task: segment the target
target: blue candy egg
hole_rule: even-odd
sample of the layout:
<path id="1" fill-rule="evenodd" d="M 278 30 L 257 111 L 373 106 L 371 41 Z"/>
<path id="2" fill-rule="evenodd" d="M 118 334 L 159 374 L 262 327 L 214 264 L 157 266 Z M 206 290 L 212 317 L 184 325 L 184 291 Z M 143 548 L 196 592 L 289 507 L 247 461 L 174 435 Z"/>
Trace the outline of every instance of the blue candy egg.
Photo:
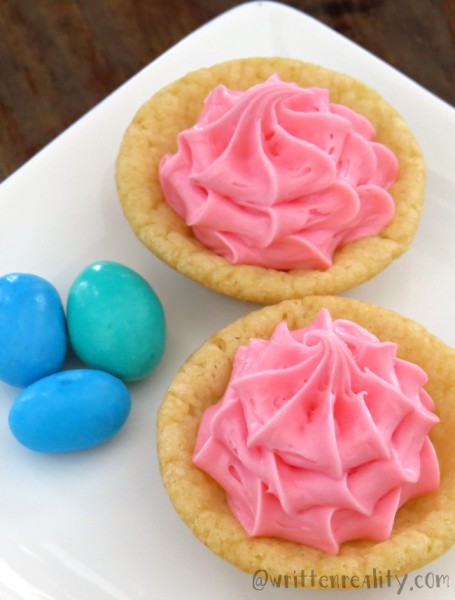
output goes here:
<path id="1" fill-rule="evenodd" d="M 66 355 L 67 345 L 66 325 L 64 311 L 58 292 L 47 280 L 33 274 L 11 273 L 0 278 L 0 379 L 13 386 L 25 387 L 41 378 L 56 372 L 61 369 Z"/>
<path id="2" fill-rule="evenodd" d="M 75 451 L 90 448 L 105 442 L 114 436 L 126 422 L 131 408 L 131 400 L 129 391 L 123 382 L 111 375 L 101 371 L 86 369 L 64 371 L 51 375 L 34 383 L 25 389 L 16 398 L 9 413 L 9 424 L 11 431 L 18 441 L 28 448 L 39 452 L 56 453 Z"/>

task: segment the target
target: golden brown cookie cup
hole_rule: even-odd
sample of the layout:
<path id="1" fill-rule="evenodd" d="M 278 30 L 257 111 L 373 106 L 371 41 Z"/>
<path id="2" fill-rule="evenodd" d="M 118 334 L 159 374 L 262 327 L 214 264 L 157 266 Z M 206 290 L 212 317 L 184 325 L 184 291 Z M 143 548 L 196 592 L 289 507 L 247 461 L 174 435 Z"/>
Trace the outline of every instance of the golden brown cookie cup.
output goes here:
<path id="1" fill-rule="evenodd" d="M 126 216 L 139 239 L 160 259 L 179 272 L 204 286 L 229 296 L 257 303 L 268 304 L 312 294 L 335 294 L 364 282 L 383 270 L 388 264 L 407 250 L 417 229 L 424 199 L 425 181 L 425 164 L 418 145 L 402 117 L 376 92 L 364 84 L 347 76 L 316 65 L 285 58 L 250 58 L 231 61 L 193 72 L 162 89 L 141 107 L 124 136 L 117 162 L 116 178 L 119 196 Z M 164 200 L 159 181 L 158 168 L 162 155 L 177 151 L 177 133 L 194 125 L 202 109 L 204 99 L 213 88 L 221 83 L 233 89 L 245 89 L 265 80 L 276 72 L 282 80 L 295 82 L 302 87 L 317 86 L 330 89 L 330 101 L 346 105 L 368 118 L 376 128 L 378 141 L 388 146 L 398 158 L 400 171 L 397 180 L 389 190 L 397 208 L 391 223 L 379 234 L 350 243 L 336 252 L 332 266 L 326 270 L 298 270 L 282 271 L 255 266 L 233 265 L 207 248 L 196 239 L 191 230 Z"/>
<path id="2" fill-rule="evenodd" d="M 336 297 L 309 297 L 301 300 L 291 300 L 250 313 L 209 338 L 184 364 L 173 381 L 163 401 L 158 418 L 158 451 L 162 479 L 176 510 L 197 537 L 214 552 L 246 572 L 267 571 L 270 577 L 289 576 L 289 585 L 301 585 L 300 572 L 330 577 L 349 587 L 369 576 L 372 583 L 374 574 L 395 577 L 421 567 L 445 552 L 455 543 L 455 454 L 453 450 L 453 438 L 455 434 L 455 351 L 426 331 L 422 326 L 390 310 L 351 299 Z M 198 428 L 203 411 L 221 398 L 228 381 L 235 351 L 252 337 L 268 338 L 278 323 L 285 319 L 291 329 L 301 328 L 311 322 L 322 307 L 326 307 L 334 318 L 350 319 L 371 331 L 382 341 L 389 340 L 398 343 L 398 355 L 421 366 L 430 377 L 426 388 L 435 402 L 435 410 L 441 421 L 432 430 L 430 436 L 436 449 L 441 471 L 441 484 L 437 491 L 408 502 L 397 513 L 391 537 L 383 542 L 355 541 L 342 544 L 338 555 L 334 556 L 308 546 L 270 537 L 251 538 L 246 534 L 229 509 L 224 492 L 216 482 L 191 463 Z"/>

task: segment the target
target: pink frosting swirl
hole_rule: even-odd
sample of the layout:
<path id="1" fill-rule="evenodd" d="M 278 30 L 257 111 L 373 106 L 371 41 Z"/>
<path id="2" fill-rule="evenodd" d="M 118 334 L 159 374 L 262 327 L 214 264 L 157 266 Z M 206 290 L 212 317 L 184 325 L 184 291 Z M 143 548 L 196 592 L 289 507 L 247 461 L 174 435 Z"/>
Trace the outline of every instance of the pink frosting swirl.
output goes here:
<path id="1" fill-rule="evenodd" d="M 300 268 L 327 269 L 332 263 L 334 250 L 348 242 L 379 233 L 390 221 L 394 213 L 394 202 L 387 190 L 397 177 L 398 165 L 395 155 L 383 145 L 374 141 L 375 129 L 367 119 L 344 106 L 330 103 L 328 90 L 319 88 L 302 88 L 294 83 L 282 82 L 276 75 L 246 91 L 233 91 L 220 84 L 206 98 L 204 111 L 195 126 L 179 134 L 177 154 L 163 156 L 160 165 L 160 181 L 166 201 L 181 216 L 204 245 L 233 263 L 257 265 L 284 270 Z"/>
<path id="2" fill-rule="evenodd" d="M 250 536 L 274 536 L 310 545 L 335 555 L 344 541 L 358 539 L 384 540 L 390 536 L 396 512 L 409 499 L 436 489 L 439 484 L 439 468 L 434 448 L 426 434 L 438 420 L 433 411 L 433 402 L 423 387 L 427 379 L 421 367 L 396 357 L 396 344 L 379 342 L 375 336 L 351 321 L 334 320 L 324 308 L 312 324 L 300 330 L 290 331 L 285 323 L 279 325 L 269 341 L 252 338 L 248 346 L 240 347 L 235 357 L 231 378 L 223 398 L 204 412 L 192 460 L 224 488 L 231 510 Z"/>

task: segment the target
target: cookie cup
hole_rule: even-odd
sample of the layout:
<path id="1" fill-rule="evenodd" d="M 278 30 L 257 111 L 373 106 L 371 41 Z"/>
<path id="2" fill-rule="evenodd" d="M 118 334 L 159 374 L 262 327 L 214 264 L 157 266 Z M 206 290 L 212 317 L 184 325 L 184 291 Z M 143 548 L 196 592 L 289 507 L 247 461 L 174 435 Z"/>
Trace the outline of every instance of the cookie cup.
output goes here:
<path id="1" fill-rule="evenodd" d="M 355 79 L 320 66 L 286 58 L 249 58 L 235 60 L 192 72 L 162 89 L 140 108 L 124 136 L 117 161 L 116 178 L 118 193 L 125 215 L 139 239 L 160 259 L 179 272 L 202 285 L 226 295 L 256 303 L 269 304 L 313 294 L 335 294 L 368 280 L 407 250 L 417 229 L 424 199 L 425 181 L 425 164 L 420 150 L 409 128 L 401 116 L 375 91 Z M 197 240 L 191 230 L 166 202 L 160 186 L 158 168 L 163 155 L 177 151 L 177 133 L 195 125 L 203 107 L 204 99 L 215 86 L 222 84 L 234 89 L 246 89 L 265 80 L 275 72 L 285 81 L 294 82 L 303 87 L 317 86 L 330 89 L 330 102 L 344 104 L 368 118 L 376 128 L 377 140 L 394 152 L 399 162 L 398 178 L 389 191 L 394 199 L 396 209 L 393 219 L 380 234 L 349 243 L 335 253 L 333 265 L 325 271 L 307 269 L 284 271 L 249 265 L 235 265 L 210 250 Z"/>
<path id="2" fill-rule="evenodd" d="M 287 301 L 255 311 L 231 324 L 211 337 L 189 357 L 179 371 L 166 394 L 159 412 L 157 428 L 158 452 L 162 480 L 176 510 L 195 535 L 215 553 L 245 572 L 266 571 L 271 579 L 288 576 L 288 586 L 304 585 L 300 573 L 315 574 L 312 585 L 306 580 L 306 587 L 319 588 L 372 587 L 379 584 L 378 576 L 393 578 L 419 568 L 447 551 L 455 542 L 455 455 L 452 444 L 455 428 L 455 351 L 432 335 L 417 323 L 387 309 L 348 298 L 318 296 Z M 338 555 L 331 555 L 306 545 L 271 537 L 249 537 L 230 511 L 223 489 L 209 476 L 192 464 L 192 458 L 199 424 L 204 410 L 221 398 L 229 380 L 234 354 L 239 346 L 247 343 L 251 337 L 268 339 L 277 325 L 284 320 L 292 330 L 301 328 L 312 322 L 322 307 L 327 308 L 334 319 L 340 318 L 352 320 L 372 332 L 382 341 L 397 342 L 399 357 L 417 364 L 425 370 L 429 379 L 425 388 L 433 398 L 440 422 L 429 433 L 436 450 L 441 472 L 441 483 L 436 491 L 407 502 L 397 513 L 390 538 L 381 542 L 361 540 L 342 543 Z"/>

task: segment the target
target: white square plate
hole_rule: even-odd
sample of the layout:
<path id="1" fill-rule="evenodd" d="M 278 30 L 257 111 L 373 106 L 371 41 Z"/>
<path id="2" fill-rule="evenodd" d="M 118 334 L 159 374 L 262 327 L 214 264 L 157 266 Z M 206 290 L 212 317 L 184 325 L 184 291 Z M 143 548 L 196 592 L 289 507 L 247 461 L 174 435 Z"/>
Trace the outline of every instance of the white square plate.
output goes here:
<path id="1" fill-rule="evenodd" d="M 426 207 L 417 237 L 408 253 L 373 280 L 349 292 L 353 296 L 393 308 L 417 320 L 448 343 L 455 346 L 455 287 L 454 266 L 455 190 L 453 144 L 455 137 L 455 110 L 373 56 L 306 15 L 273 2 L 252 2 L 235 8 L 207 24 L 153 62 L 75 124 L 0 186 L 0 274 L 16 271 L 37 273 L 51 280 L 65 299 L 71 282 L 86 265 L 101 259 L 119 261 L 133 268 L 149 280 L 163 301 L 168 321 L 168 347 L 163 361 L 149 379 L 131 386 L 134 404 L 128 424 L 112 442 L 88 452 L 55 456 L 35 454 L 18 445 L 7 428 L 7 414 L 17 390 L 0 384 L 0 600 L 137 600 L 141 599 L 258 598 L 250 576 L 240 572 L 205 549 L 175 514 L 160 480 L 155 445 L 155 417 L 161 398 L 181 363 L 209 334 L 251 310 L 252 306 L 217 295 L 183 278 L 158 261 L 137 241 L 122 215 L 114 185 L 114 164 L 121 137 L 139 105 L 158 89 L 192 69 L 236 57 L 282 55 L 314 62 L 351 74 L 376 88 L 406 117 L 425 153 L 429 171 Z M 451 586 L 455 586 L 455 548 L 423 570 L 408 577 L 400 596 L 424 599 L 437 584 L 436 575 L 449 575 Z M 396 581 L 390 589 L 340 593 L 341 598 L 395 598 L 400 589 Z M 259 596 L 263 599 L 282 598 L 283 592 L 269 582 Z M 444 579 L 432 592 L 438 600 L 448 599 L 452 592 Z M 288 590 L 285 598 L 301 598 L 302 590 Z M 305 598 L 321 598 L 316 591 L 305 591 Z M 416 582 L 428 586 L 418 591 Z"/>

